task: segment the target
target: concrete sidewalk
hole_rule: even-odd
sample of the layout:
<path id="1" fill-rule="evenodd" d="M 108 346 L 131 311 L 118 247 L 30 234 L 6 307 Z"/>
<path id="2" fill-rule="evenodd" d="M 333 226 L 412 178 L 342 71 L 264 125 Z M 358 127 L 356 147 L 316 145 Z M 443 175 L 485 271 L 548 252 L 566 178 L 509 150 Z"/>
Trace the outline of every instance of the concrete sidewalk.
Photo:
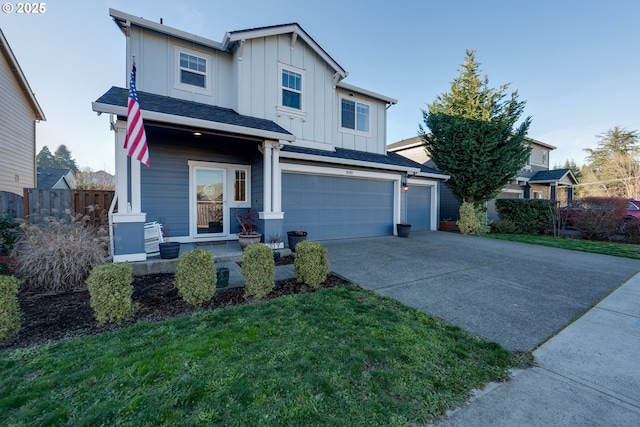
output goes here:
<path id="1" fill-rule="evenodd" d="M 490 384 L 465 406 L 453 412 L 448 419 L 437 426 L 582 426 L 637 426 L 640 422 L 640 372 L 638 368 L 640 347 L 640 274 L 630 280 L 577 320 L 568 326 L 534 352 L 538 367 L 516 371 L 509 382 L 500 384 Z"/>

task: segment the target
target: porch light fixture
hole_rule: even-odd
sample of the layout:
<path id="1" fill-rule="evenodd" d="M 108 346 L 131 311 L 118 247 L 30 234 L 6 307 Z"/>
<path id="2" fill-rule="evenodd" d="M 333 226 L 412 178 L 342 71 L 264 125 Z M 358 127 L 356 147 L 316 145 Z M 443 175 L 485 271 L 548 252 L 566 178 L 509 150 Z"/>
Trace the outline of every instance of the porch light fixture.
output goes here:
<path id="1" fill-rule="evenodd" d="M 406 192 L 407 192 L 409 188 L 407 183 L 406 181 L 402 181 L 401 184 L 402 190 Z"/>
<path id="2" fill-rule="evenodd" d="M 193 135 L 197 137 L 201 136 L 203 134 L 200 132 L 193 132 Z"/>

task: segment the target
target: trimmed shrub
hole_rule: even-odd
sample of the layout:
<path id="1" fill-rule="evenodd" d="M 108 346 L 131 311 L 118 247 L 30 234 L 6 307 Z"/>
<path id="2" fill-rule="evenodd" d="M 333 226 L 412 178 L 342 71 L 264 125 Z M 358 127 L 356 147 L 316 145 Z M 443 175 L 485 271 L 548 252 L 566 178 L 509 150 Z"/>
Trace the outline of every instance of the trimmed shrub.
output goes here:
<path id="1" fill-rule="evenodd" d="M 87 280 L 88 287 L 90 295 L 90 304 L 94 312 L 94 316 L 99 323 L 103 324 L 112 322 L 119 323 L 131 317 L 135 312 L 137 307 L 132 301 L 133 286 L 131 285 L 133 281 L 132 268 L 129 263 L 114 263 L 100 265 L 93 268 Z"/>
<path id="2" fill-rule="evenodd" d="M 274 288 L 275 265 L 272 251 L 266 244 L 260 243 L 256 243 L 246 247 L 243 253 L 242 266 L 242 273 L 246 279 L 245 298 L 254 297 L 257 299 L 261 299 L 268 295 Z"/>
<path id="3" fill-rule="evenodd" d="M 517 228 L 514 222 L 510 220 L 506 219 L 502 220 L 490 224 L 490 228 L 492 233 L 503 234 L 513 234 L 517 232 Z"/>
<path id="4" fill-rule="evenodd" d="M 306 241 L 302 241 L 296 245 L 296 253 L 294 261 L 294 270 L 297 280 L 306 284 L 315 289 L 319 288 L 321 283 L 325 281 L 329 272 L 329 263 L 327 255 L 327 249 L 318 242 Z"/>
<path id="5" fill-rule="evenodd" d="M 46 224 L 39 226 L 32 225 L 25 228 L 23 237 L 15 244 L 14 249 L 16 255 L 15 274 L 22 282 L 23 287 L 29 291 L 69 291 L 83 286 L 92 268 L 105 262 L 108 254 L 109 239 L 107 227 L 95 227 L 89 223 L 90 218 L 84 217 L 79 220 L 61 221 L 49 218 Z"/>
<path id="6" fill-rule="evenodd" d="M 516 228 L 515 232 L 521 234 L 551 234 L 553 230 L 553 222 L 552 209 L 557 209 L 556 203 L 548 200 L 536 199 L 496 199 L 496 209 L 501 221 L 507 220 L 512 222 Z"/>
<path id="7" fill-rule="evenodd" d="M 579 232 L 582 238 L 590 240 L 601 240 L 606 241 L 616 234 L 623 224 L 628 202 L 627 199 L 614 197 L 587 197 L 574 201 L 572 208 L 572 213 L 571 215 L 573 224 Z"/>
<path id="8" fill-rule="evenodd" d="M 459 229 L 462 234 L 468 234 L 481 235 L 488 232 L 488 227 L 486 223 L 486 211 L 483 209 L 475 206 L 471 203 L 463 202 L 459 210 L 460 218 L 456 223 Z"/>
<path id="9" fill-rule="evenodd" d="M 210 300 L 215 295 L 217 280 L 216 269 L 213 254 L 205 249 L 197 249 L 181 254 L 178 259 L 174 282 L 180 296 L 187 303 L 197 307 Z"/>
<path id="10" fill-rule="evenodd" d="M 14 276 L 0 276 L 0 340 L 4 339 L 18 332 L 21 326 L 21 315 L 19 303 L 17 297 L 19 281 Z"/>

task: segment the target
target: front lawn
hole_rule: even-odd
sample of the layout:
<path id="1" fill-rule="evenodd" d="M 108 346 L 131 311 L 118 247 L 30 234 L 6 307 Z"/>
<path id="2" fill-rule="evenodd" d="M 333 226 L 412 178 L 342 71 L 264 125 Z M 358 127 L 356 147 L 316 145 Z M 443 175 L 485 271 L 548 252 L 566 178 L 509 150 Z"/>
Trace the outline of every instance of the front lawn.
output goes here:
<path id="1" fill-rule="evenodd" d="M 632 244 L 604 242 L 596 241 L 565 238 L 559 238 L 548 236 L 517 234 L 498 234 L 490 233 L 485 235 L 487 237 L 498 239 L 546 246 L 565 249 L 581 251 L 627 258 L 640 259 L 640 245 Z"/>
<path id="2" fill-rule="evenodd" d="M 210 311 L 159 323 L 140 323 L 132 327 L 33 349 L 0 353 L 0 425 L 175 425 L 298 426 L 321 425 L 394 425 L 425 424 L 462 402 L 471 390 L 487 382 L 506 379 L 511 354 L 498 345 L 470 335 L 459 329 L 391 300 L 353 286 L 322 289 L 313 293 L 286 296 L 266 302 Z"/>

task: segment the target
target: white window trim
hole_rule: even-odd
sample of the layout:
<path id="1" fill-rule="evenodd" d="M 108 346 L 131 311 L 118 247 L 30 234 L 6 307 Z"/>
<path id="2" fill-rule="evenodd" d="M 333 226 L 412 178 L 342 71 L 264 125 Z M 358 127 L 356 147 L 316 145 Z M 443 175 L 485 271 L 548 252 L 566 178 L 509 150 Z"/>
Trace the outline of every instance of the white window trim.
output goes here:
<path id="1" fill-rule="evenodd" d="M 217 163 L 192 160 L 188 160 L 189 172 L 189 234 L 191 239 L 211 238 L 210 234 L 198 234 L 193 230 L 192 221 L 195 215 L 194 208 L 196 195 L 194 190 L 195 178 L 195 170 L 200 168 L 221 169 L 226 170 L 224 196 L 223 204 L 224 208 L 224 229 L 229 231 L 230 223 L 231 208 L 251 208 L 251 166 L 242 164 Z M 240 169 L 246 170 L 247 174 L 246 185 L 246 202 L 236 202 L 233 200 L 234 190 L 233 186 L 235 182 L 235 170 Z M 230 230 L 228 236 L 234 235 Z"/>
<path id="2" fill-rule="evenodd" d="M 301 118 L 306 118 L 305 101 L 306 82 L 305 79 L 305 70 L 283 63 L 278 63 L 278 81 L 277 85 L 278 89 L 278 102 L 276 109 L 279 114 L 284 114 Z M 282 93 L 283 89 L 282 82 L 282 72 L 285 70 L 293 72 L 301 75 L 301 98 L 300 103 L 301 107 L 300 110 L 282 105 Z"/>
<path id="3" fill-rule="evenodd" d="M 202 52 L 178 46 L 174 46 L 174 89 L 177 89 L 211 96 L 212 94 L 211 84 L 212 80 L 212 56 Z M 180 80 L 181 72 L 180 61 L 180 53 L 183 53 L 205 59 L 207 70 L 205 74 L 205 88 L 203 88 L 193 85 L 182 83 Z"/>
<path id="4" fill-rule="evenodd" d="M 373 105 L 360 99 L 349 96 L 340 95 L 338 103 L 338 127 L 340 132 L 362 136 L 371 136 L 371 131 L 372 127 L 371 118 L 373 109 Z M 357 120 L 357 105 L 358 103 L 369 106 L 369 118 L 368 116 L 369 124 L 369 131 L 365 132 L 359 131 L 355 129 L 346 128 L 342 127 L 342 99 L 349 101 L 354 102 L 356 107 L 355 114 L 356 115 L 355 119 Z M 354 121 L 354 126 L 357 127 L 357 122 Z"/>

